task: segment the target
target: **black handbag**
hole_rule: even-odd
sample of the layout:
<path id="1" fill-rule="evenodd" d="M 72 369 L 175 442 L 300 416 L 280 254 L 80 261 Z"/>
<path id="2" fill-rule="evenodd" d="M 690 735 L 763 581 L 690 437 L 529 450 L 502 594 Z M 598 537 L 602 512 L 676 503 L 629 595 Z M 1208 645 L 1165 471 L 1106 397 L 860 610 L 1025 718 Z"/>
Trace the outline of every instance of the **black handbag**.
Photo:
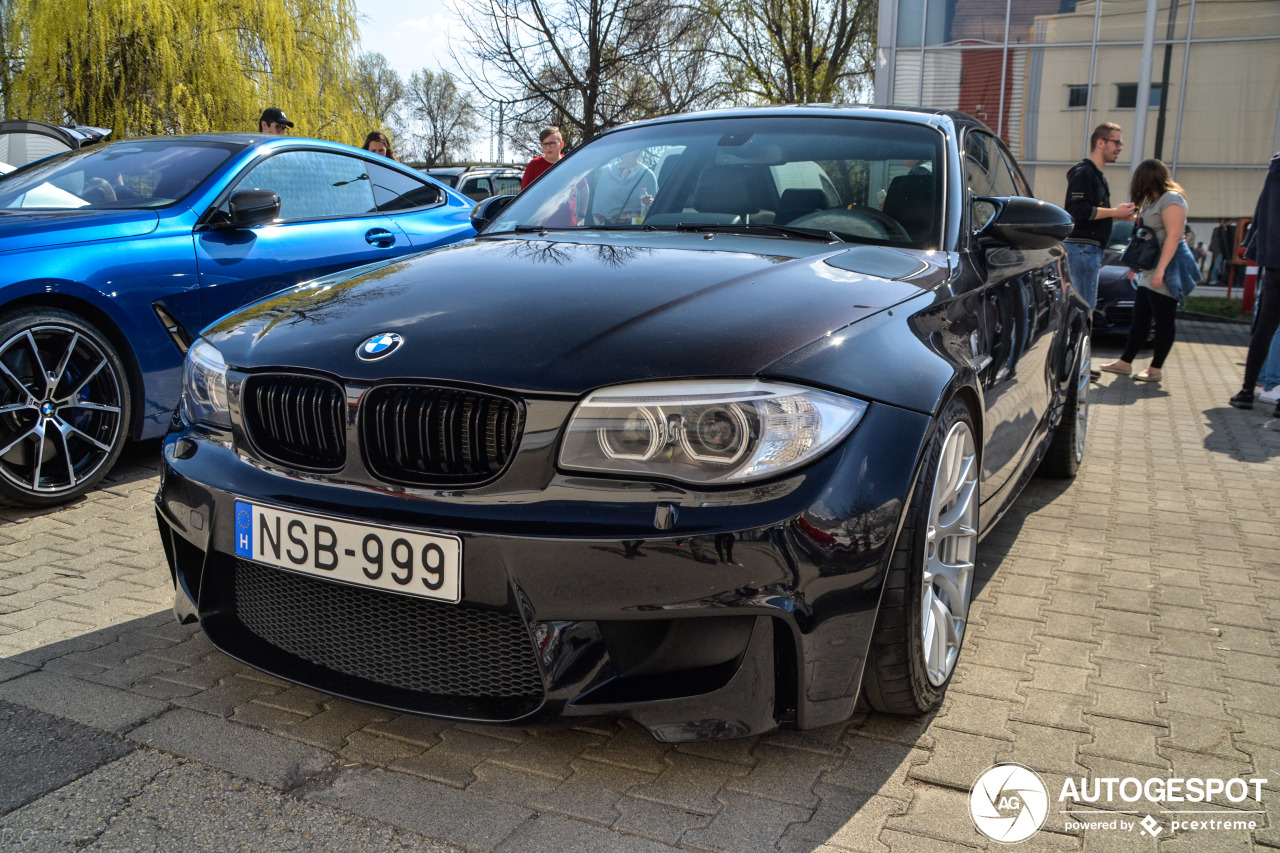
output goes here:
<path id="1" fill-rule="evenodd" d="M 1160 257 L 1161 247 L 1153 230 L 1139 224 L 1134 229 L 1128 242 L 1120 257 L 1120 263 L 1136 271 L 1144 271 L 1154 269 L 1157 265 Z"/>

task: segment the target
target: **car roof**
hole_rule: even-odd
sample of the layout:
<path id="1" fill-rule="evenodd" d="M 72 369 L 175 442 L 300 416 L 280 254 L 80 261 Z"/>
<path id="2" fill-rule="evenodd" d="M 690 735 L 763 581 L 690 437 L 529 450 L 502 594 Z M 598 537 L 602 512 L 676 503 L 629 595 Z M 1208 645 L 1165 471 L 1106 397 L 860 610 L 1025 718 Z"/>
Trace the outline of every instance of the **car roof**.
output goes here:
<path id="1" fill-rule="evenodd" d="M 456 175 L 478 173 L 513 172 L 519 172 L 519 168 L 512 166 L 453 166 L 451 167 L 431 167 L 424 170 L 429 174 L 441 174 Z"/>
<path id="2" fill-rule="evenodd" d="M 906 121 L 932 126 L 969 126 L 990 129 L 978 119 L 960 111 L 895 105 L 834 104 L 797 104 L 768 106 L 736 107 L 677 114 L 636 122 L 612 129 L 606 133 L 621 129 L 675 122 L 722 118 L 740 118 L 801 116 L 854 117 L 878 120 Z"/>
<path id="3" fill-rule="evenodd" d="M 125 140 L 117 140 L 107 145 L 114 145 L 143 142 L 171 142 L 175 140 L 184 140 L 201 141 L 236 146 L 242 149 L 257 148 L 269 149 L 291 147 L 317 148 L 348 153 L 358 153 L 368 157 L 377 157 L 372 153 L 348 144 L 334 141 L 308 137 L 292 136 L 280 136 L 258 133 L 201 133 L 184 135 L 144 137 Z M 392 160 L 387 163 L 411 171 L 416 171 L 402 163 Z"/>

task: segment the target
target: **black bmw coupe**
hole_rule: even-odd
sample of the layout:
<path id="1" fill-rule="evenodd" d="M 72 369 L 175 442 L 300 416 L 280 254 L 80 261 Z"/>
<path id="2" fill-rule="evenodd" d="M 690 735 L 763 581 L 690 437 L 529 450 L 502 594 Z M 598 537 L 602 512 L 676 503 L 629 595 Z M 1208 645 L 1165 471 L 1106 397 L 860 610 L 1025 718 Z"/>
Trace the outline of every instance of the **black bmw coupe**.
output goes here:
<path id="1" fill-rule="evenodd" d="M 446 718 L 513 723 L 549 716 L 627 716 L 664 741 L 734 738 L 784 725 L 804 729 L 845 721 L 861 694 L 879 711 L 920 714 L 939 705 L 965 638 L 977 547 L 1034 472 L 1070 477 L 1084 456 L 1090 350 L 1086 303 L 1060 277 L 1061 241 L 1072 225 L 1061 208 L 1035 199 L 1005 145 L 978 120 L 953 112 L 847 107 L 777 107 L 683 115 L 620 127 L 591 139 L 517 197 L 493 197 L 475 208 L 476 240 L 315 281 L 261 301 L 208 327 L 188 354 L 180 409 L 166 441 L 157 515 L 176 587 L 175 611 L 229 655 L 283 678 L 363 702 Z"/>

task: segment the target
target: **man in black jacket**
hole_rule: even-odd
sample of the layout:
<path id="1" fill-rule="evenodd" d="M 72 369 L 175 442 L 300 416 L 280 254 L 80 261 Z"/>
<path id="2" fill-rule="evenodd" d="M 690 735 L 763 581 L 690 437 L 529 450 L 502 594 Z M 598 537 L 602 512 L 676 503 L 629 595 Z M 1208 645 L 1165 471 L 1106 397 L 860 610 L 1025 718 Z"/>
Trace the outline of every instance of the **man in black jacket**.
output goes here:
<path id="1" fill-rule="evenodd" d="M 1249 235 L 1245 242 L 1245 257 L 1255 261 L 1261 269 L 1261 290 L 1255 322 L 1247 352 L 1242 390 L 1229 400 L 1231 406 L 1243 409 L 1252 409 L 1254 400 L 1254 387 L 1277 330 L 1280 326 L 1280 152 L 1273 156 L 1256 208 Z M 1280 401 L 1272 415 L 1280 418 Z"/>
<path id="2" fill-rule="evenodd" d="M 1109 239 L 1113 219 L 1131 219 L 1136 209 L 1132 203 L 1126 202 L 1111 208 L 1109 188 L 1102 169 L 1105 165 L 1116 161 L 1123 147 L 1122 130 L 1118 124 L 1107 122 L 1098 126 L 1090 136 L 1090 155 L 1069 169 L 1065 208 L 1076 224 L 1064 243 L 1068 276 L 1075 289 L 1084 297 L 1092 310 L 1096 305 L 1099 275 L 1104 248 Z"/>

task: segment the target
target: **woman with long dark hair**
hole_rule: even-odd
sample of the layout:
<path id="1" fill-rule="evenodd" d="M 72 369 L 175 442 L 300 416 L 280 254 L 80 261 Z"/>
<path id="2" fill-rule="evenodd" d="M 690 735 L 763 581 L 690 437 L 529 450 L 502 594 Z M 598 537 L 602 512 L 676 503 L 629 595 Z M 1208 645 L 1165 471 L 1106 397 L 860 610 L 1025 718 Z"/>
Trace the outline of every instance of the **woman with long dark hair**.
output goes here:
<path id="1" fill-rule="evenodd" d="M 1187 217 L 1187 203 L 1183 189 L 1172 178 L 1167 166 L 1159 159 L 1146 159 L 1134 171 L 1130 186 L 1130 199 L 1138 208 L 1139 223 L 1153 231 L 1161 248 L 1155 269 L 1138 272 L 1133 319 L 1125 350 L 1118 360 L 1101 367 L 1102 371 L 1131 376 L 1138 381 L 1157 382 L 1161 381 L 1163 365 L 1175 339 L 1175 315 L 1198 278 L 1193 255 L 1184 240 L 1184 229 Z M 1148 336 L 1154 320 L 1155 330 L 1152 361 L 1147 369 L 1133 374 L 1132 363 Z"/>
<path id="2" fill-rule="evenodd" d="M 371 131 L 366 137 L 362 148 L 376 154 L 395 160 L 389 139 L 382 131 Z"/>

